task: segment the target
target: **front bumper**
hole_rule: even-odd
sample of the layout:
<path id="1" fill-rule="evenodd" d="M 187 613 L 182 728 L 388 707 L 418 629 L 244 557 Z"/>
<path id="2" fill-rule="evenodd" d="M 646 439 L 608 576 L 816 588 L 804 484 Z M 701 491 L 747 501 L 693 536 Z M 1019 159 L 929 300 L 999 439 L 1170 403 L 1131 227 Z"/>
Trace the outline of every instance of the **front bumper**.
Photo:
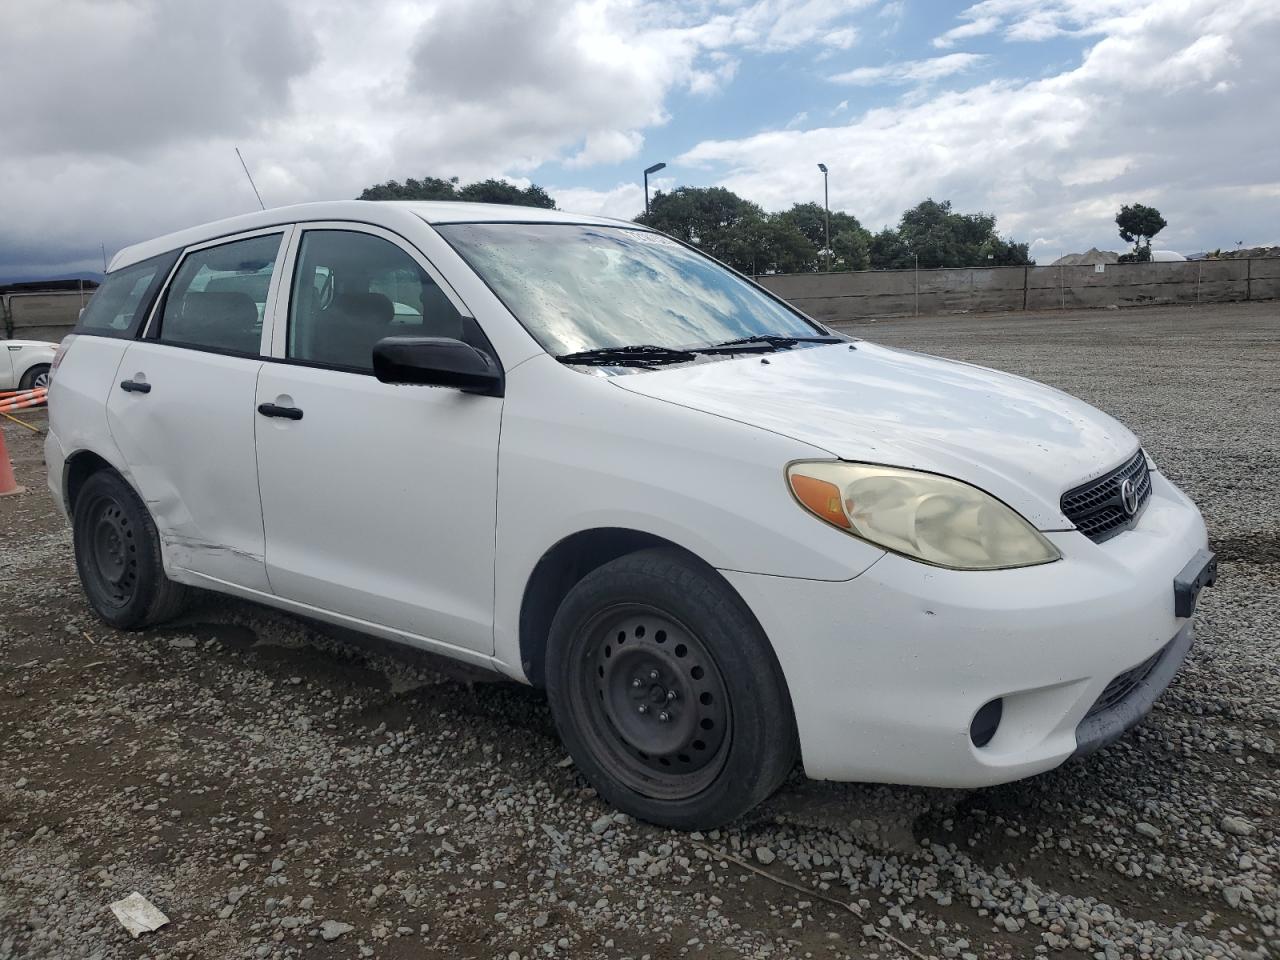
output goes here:
<path id="1" fill-rule="evenodd" d="M 1019 779 L 1055 767 L 1074 754 L 1099 748 L 1139 720 L 1172 678 L 1192 642 L 1190 620 L 1175 613 L 1174 580 L 1208 540 L 1197 508 L 1167 480 L 1155 473 L 1151 499 L 1137 527 L 1098 545 L 1076 532 L 1046 533 L 1064 555 L 1062 561 L 1018 570 L 973 572 L 942 570 L 889 554 L 852 581 L 826 582 L 724 572 L 759 618 L 777 653 L 793 701 L 806 773 L 813 778 L 973 787 Z M 1165 647 L 1166 651 L 1123 698 L 1102 712 L 1089 713 L 1116 677 L 1149 661 Z M 1002 718 L 991 740 L 980 748 L 971 740 L 970 725 L 979 708 L 998 697 L 1002 700 Z"/>

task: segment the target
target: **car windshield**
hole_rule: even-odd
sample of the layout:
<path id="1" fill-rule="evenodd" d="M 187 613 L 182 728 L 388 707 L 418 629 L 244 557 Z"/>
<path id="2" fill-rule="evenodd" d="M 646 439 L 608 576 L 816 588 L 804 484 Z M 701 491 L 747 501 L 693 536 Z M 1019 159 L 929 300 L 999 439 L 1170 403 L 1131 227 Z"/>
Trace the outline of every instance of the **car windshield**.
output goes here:
<path id="1" fill-rule="evenodd" d="M 560 356 L 598 349 L 640 345 L 678 349 L 711 345 L 758 336 L 813 337 L 826 333 L 718 263 L 660 234 L 630 228 L 573 224 L 469 223 L 436 225 L 436 229 L 453 246 L 548 352 Z"/>

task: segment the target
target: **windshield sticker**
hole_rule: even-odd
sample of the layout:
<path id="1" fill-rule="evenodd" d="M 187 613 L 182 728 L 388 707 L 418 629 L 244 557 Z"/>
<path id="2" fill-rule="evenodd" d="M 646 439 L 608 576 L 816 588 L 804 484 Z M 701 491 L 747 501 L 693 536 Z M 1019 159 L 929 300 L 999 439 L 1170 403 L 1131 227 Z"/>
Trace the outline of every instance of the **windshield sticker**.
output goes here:
<path id="1" fill-rule="evenodd" d="M 634 231 L 629 238 L 635 242 L 659 246 L 674 247 L 679 248 L 680 244 L 668 237 L 661 234 L 641 231 Z"/>

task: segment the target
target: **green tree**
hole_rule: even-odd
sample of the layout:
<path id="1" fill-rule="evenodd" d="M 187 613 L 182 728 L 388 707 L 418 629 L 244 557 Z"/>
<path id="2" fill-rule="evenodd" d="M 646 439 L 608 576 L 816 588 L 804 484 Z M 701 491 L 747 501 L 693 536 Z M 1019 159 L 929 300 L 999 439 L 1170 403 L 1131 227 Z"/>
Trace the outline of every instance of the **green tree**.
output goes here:
<path id="1" fill-rule="evenodd" d="M 555 209 L 555 201 L 543 188 L 535 184 L 522 188 L 506 181 L 495 179 L 486 180 L 469 184 L 457 190 L 457 200 L 486 203 L 510 204 L 549 209 Z"/>
<path id="2" fill-rule="evenodd" d="M 833 265 L 835 269 L 852 271 L 869 269 L 871 236 L 869 232 L 859 226 L 857 229 L 843 231 L 832 236 L 832 246 L 834 258 Z"/>
<path id="3" fill-rule="evenodd" d="M 794 223 L 774 214 L 765 220 L 763 256 L 761 266 L 757 273 L 788 273 L 809 272 L 818 268 L 819 251 L 805 234 Z"/>
<path id="4" fill-rule="evenodd" d="M 555 201 L 543 188 L 535 184 L 523 188 L 499 179 L 490 179 L 459 186 L 459 179 L 454 177 L 447 180 L 434 177 L 427 177 L 420 180 L 410 178 L 403 183 L 393 180 L 365 188 L 357 199 L 366 200 L 419 200 L 423 201 L 452 200 L 487 203 L 510 204 L 555 209 Z"/>
<path id="5" fill-rule="evenodd" d="M 1121 239 L 1134 245 L 1133 260 L 1150 260 L 1150 247 L 1152 238 L 1167 226 L 1167 222 L 1157 209 L 1141 204 L 1123 205 L 1115 219 Z M 1145 256 L 1141 255 L 1145 248 Z"/>
<path id="6" fill-rule="evenodd" d="M 658 191 L 650 200 L 650 213 L 637 216 L 635 221 L 668 234 L 694 246 L 743 272 L 750 272 L 768 258 L 763 254 L 768 244 L 767 216 L 759 206 L 722 187 L 681 187 L 669 192 Z"/>
<path id="7" fill-rule="evenodd" d="M 403 183 L 393 180 L 365 188 L 357 199 L 364 200 L 456 200 L 457 176 L 446 180 L 434 177 L 427 177 L 422 180 L 408 179 Z"/>
<path id="8" fill-rule="evenodd" d="M 914 264 L 910 247 L 897 231 L 886 227 L 873 236 L 869 244 L 869 262 L 872 269 L 908 269 Z"/>
<path id="9" fill-rule="evenodd" d="M 979 248 L 979 266 L 984 263 L 997 266 L 1014 265 L 1028 265 L 1034 262 L 1029 255 L 1029 246 L 1025 243 L 1019 243 L 1001 238 L 993 233 Z"/>
<path id="10" fill-rule="evenodd" d="M 904 212 L 897 230 L 899 237 L 906 245 L 911 256 L 906 266 L 913 266 L 917 257 L 921 268 L 1030 264 L 1028 245 L 1000 238 L 996 231 L 996 218 L 988 213 L 961 214 L 954 212 L 950 201 L 936 201 L 930 198 Z"/>
<path id="11" fill-rule="evenodd" d="M 831 264 L 832 270 L 851 270 L 866 269 L 868 265 L 867 251 L 869 247 L 871 236 L 854 216 L 843 211 L 830 211 L 830 234 L 833 257 Z M 812 202 L 794 205 L 788 210 L 777 215 L 779 220 L 792 225 L 802 233 L 814 248 L 813 266 L 806 268 L 811 270 L 826 269 L 826 259 L 821 255 L 826 243 L 826 211 L 821 205 Z"/>

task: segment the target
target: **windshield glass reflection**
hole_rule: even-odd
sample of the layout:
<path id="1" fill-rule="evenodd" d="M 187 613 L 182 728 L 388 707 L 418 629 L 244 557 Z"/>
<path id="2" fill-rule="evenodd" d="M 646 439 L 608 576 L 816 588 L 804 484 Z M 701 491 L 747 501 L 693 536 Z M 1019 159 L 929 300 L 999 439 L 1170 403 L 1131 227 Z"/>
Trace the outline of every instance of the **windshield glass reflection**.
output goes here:
<path id="1" fill-rule="evenodd" d="M 757 335 L 812 337 L 825 333 L 724 267 L 660 234 L 626 228 L 567 224 L 438 224 L 436 228 L 489 285 L 543 347 L 556 356 L 601 348 L 644 344 L 675 348 L 705 346 Z"/>

